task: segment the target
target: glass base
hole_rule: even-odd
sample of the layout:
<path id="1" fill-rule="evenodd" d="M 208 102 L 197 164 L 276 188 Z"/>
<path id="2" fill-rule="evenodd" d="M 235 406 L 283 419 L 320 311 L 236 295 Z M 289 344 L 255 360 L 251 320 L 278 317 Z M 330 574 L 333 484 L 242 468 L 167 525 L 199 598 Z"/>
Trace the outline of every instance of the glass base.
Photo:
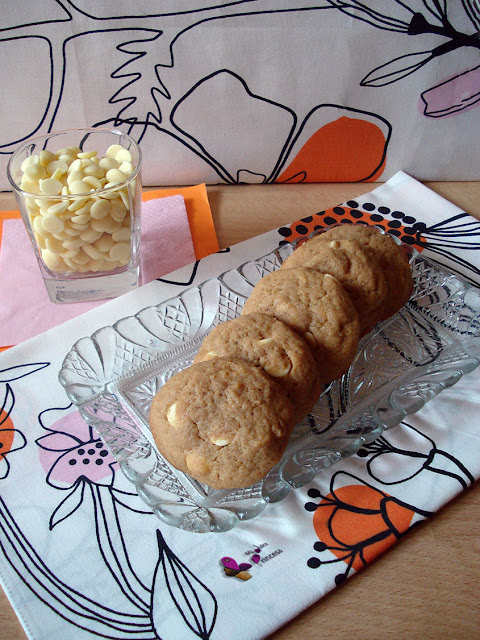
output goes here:
<path id="1" fill-rule="evenodd" d="M 44 281 L 50 300 L 54 303 L 70 303 L 111 299 L 119 296 L 138 287 L 139 283 L 139 265 L 119 273 L 96 275 L 82 278 L 70 278 L 67 276 L 54 278 L 44 273 Z"/>

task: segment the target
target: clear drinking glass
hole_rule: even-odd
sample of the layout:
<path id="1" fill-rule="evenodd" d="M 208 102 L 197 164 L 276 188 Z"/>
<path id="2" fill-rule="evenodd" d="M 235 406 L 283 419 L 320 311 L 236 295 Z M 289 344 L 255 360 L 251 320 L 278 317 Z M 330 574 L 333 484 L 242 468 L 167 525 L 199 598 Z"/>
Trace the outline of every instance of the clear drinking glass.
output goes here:
<path id="1" fill-rule="evenodd" d="M 30 139 L 15 151 L 8 164 L 7 174 L 32 243 L 48 294 L 53 303 L 66 303 L 113 298 L 137 287 L 139 279 L 141 183 L 141 151 L 136 142 L 124 132 L 109 129 L 83 128 L 50 133 Z"/>

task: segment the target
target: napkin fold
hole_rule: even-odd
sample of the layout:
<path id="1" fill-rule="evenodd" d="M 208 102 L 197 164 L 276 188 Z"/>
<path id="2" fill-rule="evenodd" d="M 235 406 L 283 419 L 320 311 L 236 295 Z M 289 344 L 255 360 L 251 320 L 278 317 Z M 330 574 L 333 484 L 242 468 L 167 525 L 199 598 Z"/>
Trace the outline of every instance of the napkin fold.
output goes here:
<path id="1" fill-rule="evenodd" d="M 55 304 L 50 301 L 43 282 L 27 232 L 21 219 L 17 217 L 10 217 L 3 220 L 0 249 L 0 347 L 12 346 L 101 305 L 106 301 L 83 302 L 68 304 Z M 218 248 L 204 186 L 165 191 L 169 194 L 158 198 L 159 191 L 145 192 L 141 212 L 141 241 L 140 284 L 144 284 L 191 263 Z"/>

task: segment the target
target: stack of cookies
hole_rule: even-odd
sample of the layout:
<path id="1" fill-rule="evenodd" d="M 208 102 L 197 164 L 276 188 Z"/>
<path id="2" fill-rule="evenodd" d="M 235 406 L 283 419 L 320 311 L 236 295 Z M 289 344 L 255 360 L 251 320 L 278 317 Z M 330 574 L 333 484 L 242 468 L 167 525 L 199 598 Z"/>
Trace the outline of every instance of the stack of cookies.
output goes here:
<path id="1" fill-rule="evenodd" d="M 171 378 L 154 397 L 150 414 L 151 431 L 160 452 L 174 467 L 217 490 L 246 487 L 264 478 L 283 455 L 294 427 L 314 406 L 324 386 L 347 372 L 357 352 L 359 339 L 373 329 L 376 324 L 394 315 L 408 300 L 414 287 L 407 255 L 393 239 L 374 228 L 361 225 L 339 225 L 309 240 L 297 248 L 278 270 L 260 279 L 246 302 L 241 316 L 216 326 L 204 340 L 192 365 Z"/>

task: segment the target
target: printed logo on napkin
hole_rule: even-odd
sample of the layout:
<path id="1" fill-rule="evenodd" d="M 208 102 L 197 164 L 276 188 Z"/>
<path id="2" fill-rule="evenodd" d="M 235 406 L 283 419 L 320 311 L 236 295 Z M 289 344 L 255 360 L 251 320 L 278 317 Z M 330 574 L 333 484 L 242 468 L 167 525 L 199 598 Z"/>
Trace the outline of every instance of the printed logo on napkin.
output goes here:
<path id="1" fill-rule="evenodd" d="M 249 570 L 254 566 L 249 562 L 242 562 L 238 563 L 234 558 L 227 556 L 221 558 L 221 563 L 223 566 L 224 571 L 227 576 L 236 577 L 244 581 L 249 580 L 252 576 Z M 281 554 L 283 550 L 279 548 L 269 552 L 268 550 L 264 555 L 263 550 L 269 544 L 265 542 L 258 545 L 254 545 L 249 549 L 242 553 L 250 559 L 255 565 L 260 566 L 271 560 Z"/>

